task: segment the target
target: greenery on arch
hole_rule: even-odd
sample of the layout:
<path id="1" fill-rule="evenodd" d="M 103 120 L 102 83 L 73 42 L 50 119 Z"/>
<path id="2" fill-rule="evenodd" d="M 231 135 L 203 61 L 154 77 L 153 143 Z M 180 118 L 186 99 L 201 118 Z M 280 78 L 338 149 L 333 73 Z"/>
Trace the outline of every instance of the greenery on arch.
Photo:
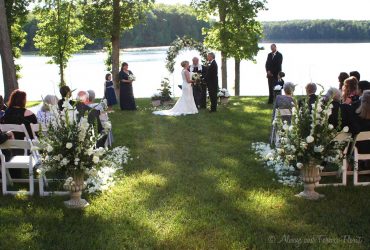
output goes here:
<path id="1" fill-rule="evenodd" d="M 186 48 L 187 49 L 192 49 L 197 50 L 200 54 L 202 61 L 203 64 L 205 64 L 207 60 L 208 49 L 203 45 L 203 43 L 197 41 L 189 37 L 185 36 L 183 37 L 179 37 L 171 43 L 171 44 L 167 52 L 166 63 L 166 67 L 170 73 L 173 73 L 174 71 L 175 60 L 180 51 Z"/>

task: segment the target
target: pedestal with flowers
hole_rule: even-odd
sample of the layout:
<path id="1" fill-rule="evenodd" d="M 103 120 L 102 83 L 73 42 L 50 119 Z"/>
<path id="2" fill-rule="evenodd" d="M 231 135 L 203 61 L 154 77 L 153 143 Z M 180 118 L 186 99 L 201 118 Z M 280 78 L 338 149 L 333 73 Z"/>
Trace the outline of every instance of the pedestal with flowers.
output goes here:
<path id="1" fill-rule="evenodd" d="M 103 126 L 109 128 L 99 135 L 95 130 L 93 124 L 89 124 L 87 118 L 83 116 L 79 121 L 77 118 L 77 112 L 76 108 L 71 106 L 67 100 L 63 105 L 64 109 L 63 113 L 54 112 L 54 118 L 48 126 L 47 132 L 39 137 L 40 143 L 38 150 L 40 152 L 42 165 L 39 169 L 39 174 L 43 175 L 50 171 L 61 173 L 68 177 L 63 186 L 66 190 L 70 192 L 70 199 L 64 203 L 69 208 L 83 208 L 89 205 L 87 201 L 81 198 L 83 190 L 88 186 L 88 190 L 97 191 L 101 191 L 111 185 L 113 180 L 113 174 L 119 169 L 128 161 L 129 153 L 127 148 L 120 147 L 109 150 L 105 148 L 97 148 L 96 145 L 99 139 L 106 134 L 111 126 Z"/>
<path id="2" fill-rule="evenodd" d="M 224 88 L 220 90 L 218 94 L 219 99 L 220 97 L 220 102 L 221 104 L 225 104 L 226 105 L 228 103 L 230 95 L 227 89 Z"/>
<path id="3" fill-rule="evenodd" d="M 275 150 L 276 152 L 275 156 L 277 160 L 284 160 L 287 165 L 296 167 L 300 172 L 301 179 L 304 184 L 304 191 L 298 194 L 297 196 L 312 200 L 316 200 L 324 196 L 317 193 L 314 189 L 316 185 L 320 180 L 320 172 L 323 168 L 323 164 L 333 164 L 339 166 L 342 162 L 344 156 L 343 151 L 345 147 L 351 139 L 350 137 L 343 141 L 334 140 L 342 131 L 329 123 L 329 117 L 332 113 L 333 106 L 330 99 L 326 101 L 321 97 L 322 91 L 315 102 L 311 107 L 306 101 L 299 106 L 297 102 L 292 110 L 291 124 L 282 120 L 279 116 L 274 122 L 278 127 L 278 133 L 279 139 Z M 348 127 L 344 127 L 343 132 L 348 132 Z"/>

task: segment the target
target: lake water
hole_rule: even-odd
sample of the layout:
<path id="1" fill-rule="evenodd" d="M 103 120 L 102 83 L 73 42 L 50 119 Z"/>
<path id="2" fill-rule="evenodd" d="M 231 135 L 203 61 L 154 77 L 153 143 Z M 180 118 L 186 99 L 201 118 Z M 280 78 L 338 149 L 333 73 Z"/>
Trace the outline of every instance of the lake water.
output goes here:
<path id="1" fill-rule="evenodd" d="M 333 86 L 338 87 L 337 78 L 339 72 L 344 71 L 348 72 L 355 70 L 360 71 L 362 79 L 370 80 L 370 43 L 321 44 L 287 43 L 278 45 L 278 50 L 284 55 L 283 70 L 286 74 L 285 81 L 291 81 L 297 85 L 295 94 L 303 94 L 305 84 L 311 81 L 322 84 L 326 88 Z M 135 74 L 137 79 L 134 85 L 134 97 L 149 97 L 157 92 L 163 77 L 169 77 L 174 87 L 174 95 L 178 97 L 181 93 L 177 85 L 181 83 L 180 64 L 181 60 L 190 60 L 195 56 L 199 56 L 196 51 L 185 50 L 178 56 L 174 74 L 170 75 L 165 68 L 165 60 L 167 47 L 157 47 L 126 50 L 121 52 L 121 61 L 129 62 L 129 69 Z M 26 54 L 17 61 L 23 67 L 21 73 L 22 77 L 19 81 L 19 87 L 27 92 L 29 100 L 39 100 L 47 94 L 59 93 L 57 85 L 59 77 L 57 66 L 46 63 L 48 58 L 40 56 Z M 95 90 L 97 97 L 101 97 L 103 93 L 103 87 L 105 72 L 105 67 L 103 62 L 106 56 L 104 52 L 93 52 L 77 54 L 70 59 L 66 72 L 66 82 L 73 89 L 84 90 L 91 89 Z M 269 44 L 259 44 L 266 49 L 261 51 L 256 58 L 256 64 L 247 60 L 241 63 L 241 95 L 259 96 L 268 94 L 267 82 L 264 67 L 269 49 Z M 234 92 L 234 64 L 232 58 L 228 62 L 228 89 L 232 95 Z M 3 80 L 0 66 L 0 93 L 3 93 Z M 220 64 L 220 55 L 216 53 L 216 60 L 219 66 L 219 76 L 221 79 Z"/>

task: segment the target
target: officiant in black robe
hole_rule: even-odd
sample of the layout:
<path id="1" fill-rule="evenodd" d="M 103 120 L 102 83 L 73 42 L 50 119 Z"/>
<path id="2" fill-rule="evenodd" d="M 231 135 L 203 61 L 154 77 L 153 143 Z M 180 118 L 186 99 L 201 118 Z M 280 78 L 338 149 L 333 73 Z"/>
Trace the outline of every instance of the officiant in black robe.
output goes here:
<path id="1" fill-rule="evenodd" d="M 199 62 L 199 58 L 195 57 L 192 60 L 193 64 L 189 67 L 189 71 L 193 73 L 198 73 L 200 76 L 200 82 L 193 84 L 193 94 L 195 102 L 195 103 L 198 109 L 205 109 L 206 107 L 206 102 L 207 94 L 206 96 L 207 87 L 205 83 L 204 77 L 206 73 L 206 67 L 201 65 Z"/>

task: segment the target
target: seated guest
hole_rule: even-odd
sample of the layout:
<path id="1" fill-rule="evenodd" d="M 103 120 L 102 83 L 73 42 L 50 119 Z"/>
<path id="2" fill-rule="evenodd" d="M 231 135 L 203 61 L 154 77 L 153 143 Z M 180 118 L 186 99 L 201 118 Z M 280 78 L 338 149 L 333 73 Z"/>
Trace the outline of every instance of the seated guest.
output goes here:
<path id="1" fill-rule="evenodd" d="M 339 84 L 339 88 L 341 91 L 345 80 L 350 77 L 349 76 L 346 72 L 341 72 L 338 77 Z"/>
<path id="2" fill-rule="evenodd" d="M 32 131 L 30 125 L 32 123 L 37 125 L 37 118 L 33 112 L 25 108 L 26 104 L 26 93 L 22 91 L 18 90 L 14 90 L 11 94 L 9 99 L 8 106 L 3 117 L 2 116 L 1 122 L 5 124 L 25 124 L 25 126 L 31 139 L 33 139 Z M 14 132 L 15 136 L 15 139 L 21 139 L 23 140 L 25 136 L 24 133 Z"/>
<path id="3" fill-rule="evenodd" d="M 87 105 L 102 112 L 104 111 L 104 110 L 103 106 L 99 103 L 95 103 L 95 91 L 93 90 L 89 90 L 87 91 L 88 95 L 88 100 Z"/>
<path id="4" fill-rule="evenodd" d="M 355 135 L 361 132 L 370 131 L 370 90 L 365 90 L 361 99 L 361 103 L 359 107 L 355 112 L 353 123 L 351 125 L 353 126 L 352 130 L 354 135 Z M 370 152 L 370 142 L 368 141 L 363 141 L 361 142 L 357 142 L 356 145 L 357 148 L 359 153 L 364 154 L 369 154 Z M 359 163 L 359 167 L 361 168 L 365 166 L 368 168 L 370 167 L 370 162 L 368 161 L 360 161 Z"/>
<path id="5" fill-rule="evenodd" d="M 48 126 L 50 122 L 54 120 L 55 119 L 55 115 L 52 110 L 51 111 L 52 106 L 57 106 L 58 104 L 58 100 L 56 96 L 52 95 L 48 95 L 44 98 L 43 103 L 43 104 L 41 108 L 37 113 L 37 118 L 38 122 L 44 125 L 44 126 Z"/>
<path id="6" fill-rule="evenodd" d="M 294 105 L 293 93 L 295 89 L 295 85 L 293 83 L 289 82 L 288 82 L 283 85 L 284 95 L 279 95 L 277 96 L 274 104 L 273 114 L 273 118 L 274 120 L 275 116 L 276 109 L 289 109 L 291 110 Z"/>
<path id="7" fill-rule="evenodd" d="M 341 98 L 341 94 L 340 90 L 333 87 L 330 87 L 324 97 L 325 104 L 326 103 L 330 101 L 333 106 L 332 110 L 332 114 L 330 115 L 328 120 L 329 122 L 329 124 L 331 124 L 336 128 L 337 128 L 339 123 L 338 121 L 339 117 L 340 103 Z"/>
<path id="8" fill-rule="evenodd" d="M 315 94 L 317 90 L 317 87 L 315 83 L 308 83 L 305 88 L 307 97 L 303 100 L 300 100 L 299 103 L 299 107 L 302 107 L 303 105 L 303 101 L 308 103 L 308 107 L 311 112 L 312 108 L 312 105 L 316 103 L 317 98 L 316 94 Z"/>
<path id="9" fill-rule="evenodd" d="M 71 96 L 72 92 L 68 86 L 62 86 L 60 89 L 60 93 L 62 97 L 62 99 L 58 101 L 58 105 L 59 111 L 63 111 L 64 107 L 63 109 L 63 104 L 66 98 L 69 99 Z M 73 107 L 74 104 L 75 103 L 71 100 L 70 99 L 70 103 Z"/>
<path id="10" fill-rule="evenodd" d="M 357 71 L 351 71 L 349 75 L 351 77 L 352 76 L 356 78 L 358 80 L 356 81 L 360 81 L 360 73 Z"/>
<path id="11" fill-rule="evenodd" d="M 7 107 L 4 102 L 3 96 L 1 94 L 0 97 L 0 120 L 2 116 L 3 117 L 4 114 Z"/>
<path id="12" fill-rule="evenodd" d="M 89 96 L 87 92 L 85 91 L 79 91 L 77 95 L 78 104 L 77 102 L 76 107 L 76 108 L 78 112 L 77 119 L 79 120 L 86 115 L 89 123 L 93 125 L 97 124 L 97 129 L 98 133 L 102 133 L 103 132 L 103 128 L 102 124 L 100 120 L 100 111 L 92 108 L 87 105 L 89 101 Z M 105 141 L 107 140 L 107 136 L 105 135 L 104 137 L 100 139 L 97 143 L 97 147 L 104 147 Z"/>
<path id="13" fill-rule="evenodd" d="M 358 84 L 358 86 L 360 98 L 361 100 L 361 95 L 362 97 L 364 91 L 366 90 L 370 90 L 370 82 L 368 81 L 362 80 L 364 81 L 359 81 Z"/>
<path id="14" fill-rule="evenodd" d="M 286 82 L 283 87 L 285 95 L 278 95 L 275 100 L 272 118 L 273 121 L 276 117 L 276 112 L 278 112 L 277 109 L 287 109 L 291 110 L 294 105 L 293 93 L 295 89 L 295 85 L 290 82 Z M 276 133 L 276 128 L 275 124 L 273 124 L 270 137 L 270 143 L 272 146 L 276 145 L 276 144 L 278 140 Z M 283 121 L 287 121 L 289 125 L 291 121 L 291 114 L 286 114 L 280 113 L 281 117 Z"/>
<path id="15" fill-rule="evenodd" d="M 351 76 L 344 81 L 344 84 L 342 90 L 342 103 L 351 105 L 354 102 L 359 100 L 358 89 L 358 81 L 356 77 L 352 76 Z"/>

